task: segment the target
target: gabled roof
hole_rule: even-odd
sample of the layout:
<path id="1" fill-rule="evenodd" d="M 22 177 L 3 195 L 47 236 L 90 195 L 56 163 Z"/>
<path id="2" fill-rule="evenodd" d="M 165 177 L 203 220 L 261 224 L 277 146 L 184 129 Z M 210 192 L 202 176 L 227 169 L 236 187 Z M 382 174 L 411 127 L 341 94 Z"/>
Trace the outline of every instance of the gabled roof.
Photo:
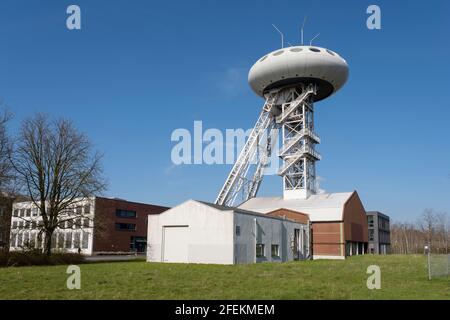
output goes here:
<path id="1" fill-rule="evenodd" d="M 285 199 L 282 197 L 259 197 L 250 199 L 239 206 L 240 209 L 255 211 L 266 214 L 277 209 L 284 208 L 308 214 L 311 222 L 330 221 L 342 221 L 343 217 L 344 205 L 355 192 L 347 192 L 343 193 L 328 193 L 313 195 L 310 196 L 306 199 Z"/>
<path id="2" fill-rule="evenodd" d="M 233 207 L 225 206 L 198 200 L 189 200 L 185 202 L 185 203 L 191 201 L 204 205 L 205 205 L 218 210 L 221 211 L 231 212 L 245 214 L 256 216 L 258 216 L 275 219 L 278 220 L 285 220 L 293 222 L 298 222 L 291 219 L 281 217 L 277 216 L 270 216 L 260 212 L 256 211 L 246 210 L 239 207 Z M 184 203 L 183 203 L 179 205 L 183 205 Z"/>

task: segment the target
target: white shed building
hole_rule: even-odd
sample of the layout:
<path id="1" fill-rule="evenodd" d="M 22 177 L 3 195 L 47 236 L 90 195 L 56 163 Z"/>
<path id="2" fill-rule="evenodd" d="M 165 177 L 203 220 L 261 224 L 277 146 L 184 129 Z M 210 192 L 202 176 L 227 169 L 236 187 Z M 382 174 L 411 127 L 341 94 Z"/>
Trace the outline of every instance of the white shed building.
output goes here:
<path id="1" fill-rule="evenodd" d="M 308 258 L 310 249 L 309 240 L 309 224 L 304 224 L 280 217 L 269 216 L 262 214 L 237 208 L 221 206 L 193 200 L 189 200 L 160 214 L 148 216 L 148 234 L 147 261 L 153 262 L 227 264 L 265 262 L 281 262 Z"/>

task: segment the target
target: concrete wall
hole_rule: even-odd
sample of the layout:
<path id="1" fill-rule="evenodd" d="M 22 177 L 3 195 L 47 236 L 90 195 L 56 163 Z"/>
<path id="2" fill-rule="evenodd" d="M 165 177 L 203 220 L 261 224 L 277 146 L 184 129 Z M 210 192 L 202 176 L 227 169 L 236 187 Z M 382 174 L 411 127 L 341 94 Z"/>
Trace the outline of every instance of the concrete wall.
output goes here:
<path id="1" fill-rule="evenodd" d="M 240 236 L 235 235 L 235 263 L 272 262 L 282 262 L 291 261 L 295 259 L 305 259 L 309 254 L 309 238 L 308 225 L 296 223 L 288 220 L 284 220 L 268 217 L 264 217 L 248 214 L 235 213 L 235 227 L 240 226 Z M 300 229 L 300 240 L 298 246 L 298 252 L 294 252 L 293 244 L 294 242 L 294 229 Z M 256 244 L 264 244 L 265 249 L 265 253 L 264 257 L 256 257 Z M 271 256 L 271 245 L 279 245 L 279 256 Z"/>
<path id="2" fill-rule="evenodd" d="M 234 232 L 233 215 L 232 211 L 221 211 L 212 207 L 191 200 L 158 215 L 151 215 L 148 217 L 147 256 L 147 261 L 158 262 L 164 262 L 164 250 L 163 235 L 164 227 L 173 226 L 188 226 L 188 257 L 185 263 L 233 264 L 234 260 L 233 253 L 233 238 Z"/>
<path id="3" fill-rule="evenodd" d="M 149 215 L 148 220 L 148 238 L 147 261 L 154 262 L 172 262 L 222 264 L 238 264 L 260 262 L 278 262 L 295 260 L 293 258 L 304 259 L 309 255 L 309 238 L 308 225 L 301 224 L 287 220 L 238 212 L 231 210 L 220 210 L 215 207 L 191 200 L 158 215 Z M 168 242 L 173 249 L 174 243 L 173 237 L 178 237 L 177 232 L 167 232 L 169 228 L 177 228 L 185 228 L 179 235 L 181 239 L 174 239 L 181 244 L 174 250 L 179 250 L 179 254 L 165 254 L 165 250 L 168 250 Z M 300 237 L 298 252 L 294 253 L 292 246 L 294 242 L 294 229 L 298 229 Z M 264 257 L 256 257 L 256 243 L 265 245 L 265 252 Z M 271 256 L 271 245 L 279 245 L 279 256 Z M 172 239 L 164 238 L 166 232 Z"/>

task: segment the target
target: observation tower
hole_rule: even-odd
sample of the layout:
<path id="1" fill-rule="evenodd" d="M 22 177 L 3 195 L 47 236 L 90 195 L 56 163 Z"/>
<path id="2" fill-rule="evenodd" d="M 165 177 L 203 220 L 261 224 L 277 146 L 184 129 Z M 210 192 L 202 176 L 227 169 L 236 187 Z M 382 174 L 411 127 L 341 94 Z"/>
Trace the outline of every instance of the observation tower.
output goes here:
<path id="1" fill-rule="evenodd" d="M 225 182 L 216 200 L 216 204 L 222 205 L 233 206 L 241 194 L 240 203 L 256 196 L 272 152 L 273 141 L 268 134 L 273 129 L 279 130 L 281 137 L 281 146 L 277 151 L 282 163 L 277 174 L 283 178 L 283 198 L 288 199 L 305 199 L 317 192 L 316 169 L 316 162 L 322 158 L 315 146 L 320 143 L 320 139 L 314 128 L 314 103 L 326 99 L 341 89 L 347 80 L 349 71 L 346 61 L 337 53 L 328 49 L 316 46 L 292 46 L 270 52 L 258 60 L 250 69 L 248 79 L 250 85 L 254 92 L 265 100 L 264 106 L 256 123 L 239 156 Z"/>

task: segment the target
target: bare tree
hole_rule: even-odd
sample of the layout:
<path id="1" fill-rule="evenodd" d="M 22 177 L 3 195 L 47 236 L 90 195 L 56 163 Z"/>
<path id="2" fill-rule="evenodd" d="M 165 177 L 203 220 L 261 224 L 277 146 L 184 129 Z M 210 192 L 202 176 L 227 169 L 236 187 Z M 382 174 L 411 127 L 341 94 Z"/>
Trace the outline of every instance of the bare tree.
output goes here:
<path id="1" fill-rule="evenodd" d="M 102 176 L 101 161 L 101 154 L 92 150 L 92 145 L 84 134 L 78 132 L 71 121 L 63 119 L 52 121 L 45 115 L 39 114 L 34 117 L 26 120 L 22 124 L 16 147 L 13 153 L 12 163 L 16 171 L 21 188 L 26 193 L 37 208 L 42 219 L 40 227 L 44 237 L 44 253 L 51 254 L 52 242 L 52 236 L 55 229 L 63 227 L 65 221 L 77 221 L 79 215 L 66 214 L 89 198 L 102 192 L 105 188 L 106 184 Z"/>
<path id="2" fill-rule="evenodd" d="M 425 245 L 429 245 L 433 253 L 448 253 L 450 248 L 450 219 L 446 213 L 437 213 L 431 209 L 426 209 L 416 223 L 394 222 L 391 225 L 391 252 L 400 254 L 423 253 Z"/>
<path id="3" fill-rule="evenodd" d="M 5 193 L 12 193 L 14 178 L 14 171 L 12 167 L 11 162 L 9 161 L 12 148 L 11 141 L 7 131 L 7 124 L 12 117 L 12 114 L 5 110 L 1 110 L 0 113 L 0 192 Z"/>
<path id="4" fill-rule="evenodd" d="M 6 108 L 0 108 L 0 249 L 8 251 L 9 247 L 9 242 L 11 218 L 11 209 L 13 200 L 14 186 L 14 171 L 9 160 L 12 148 L 11 140 L 8 134 L 7 126 L 13 115 L 7 111 Z"/>
<path id="5" fill-rule="evenodd" d="M 425 209 L 423 213 L 419 222 L 419 226 L 420 226 L 422 232 L 426 235 L 426 241 L 430 247 L 432 245 L 436 231 L 436 219 L 437 221 L 436 215 L 432 209 Z"/>

